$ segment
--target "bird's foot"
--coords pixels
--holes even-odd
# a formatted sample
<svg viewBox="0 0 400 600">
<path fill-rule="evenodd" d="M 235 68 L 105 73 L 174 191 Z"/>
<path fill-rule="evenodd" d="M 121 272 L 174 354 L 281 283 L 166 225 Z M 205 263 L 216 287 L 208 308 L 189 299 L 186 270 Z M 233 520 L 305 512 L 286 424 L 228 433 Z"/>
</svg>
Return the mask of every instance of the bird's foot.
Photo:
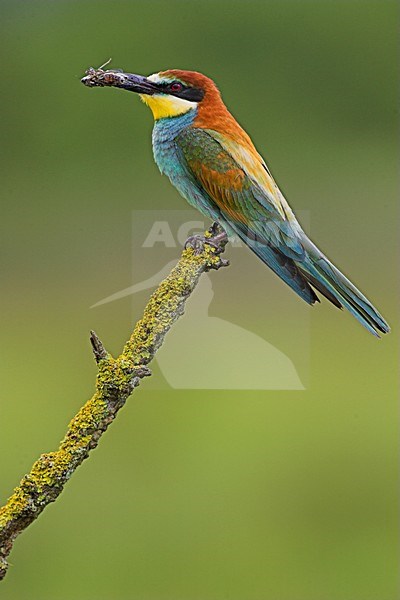
<svg viewBox="0 0 400 600">
<path fill-rule="evenodd" d="M 220 226 L 218 222 L 214 222 L 210 228 L 206 231 L 204 235 L 195 235 L 188 238 L 185 243 L 185 249 L 192 248 L 196 255 L 201 254 L 204 250 L 206 245 L 211 246 L 214 254 L 218 257 L 218 261 L 209 265 L 209 269 L 217 269 L 229 265 L 229 261 L 219 256 L 223 252 L 228 241 L 228 237 L 224 229 Z"/>
</svg>

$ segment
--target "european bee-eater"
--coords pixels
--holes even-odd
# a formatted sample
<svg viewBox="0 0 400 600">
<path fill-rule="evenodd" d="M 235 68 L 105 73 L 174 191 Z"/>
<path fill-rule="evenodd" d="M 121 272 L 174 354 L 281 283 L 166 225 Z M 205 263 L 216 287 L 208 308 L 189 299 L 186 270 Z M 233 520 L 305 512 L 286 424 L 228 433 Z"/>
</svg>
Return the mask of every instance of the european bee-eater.
<svg viewBox="0 0 400 600">
<path fill-rule="evenodd" d="M 311 305 L 319 301 L 314 289 L 318 291 L 339 308 L 345 307 L 372 333 L 379 337 L 377 331 L 387 333 L 390 327 L 372 304 L 328 259 L 305 234 L 262 157 L 257 151 L 250 138 L 227 109 L 214 82 L 203 74 L 182 70 L 168 70 L 145 77 L 121 72 L 119 87 L 138 93 L 145 104 L 149 105 L 155 120 L 152 137 L 154 157 L 160 171 L 168 176 L 171 182 L 188 202 L 214 221 L 218 222 L 229 233 L 234 232 L 265 263 L 303 299 Z"/>
</svg>

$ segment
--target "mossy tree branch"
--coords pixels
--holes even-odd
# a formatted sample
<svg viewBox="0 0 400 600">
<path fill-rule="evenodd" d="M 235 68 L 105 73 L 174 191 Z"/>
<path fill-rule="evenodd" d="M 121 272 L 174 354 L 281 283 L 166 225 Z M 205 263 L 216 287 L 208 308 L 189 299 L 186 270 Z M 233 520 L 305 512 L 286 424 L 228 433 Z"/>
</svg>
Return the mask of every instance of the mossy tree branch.
<svg viewBox="0 0 400 600">
<path fill-rule="evenodd" d="M 202 273 L 212 268 L 216 269 L 229 263 L 219 257 L 226 243 L 226 235 L 215 223 L 203 238 L 192 238 L 191 244 L 183 251 L 180 259 L 167 278 L 161 283 L 148 302 L 142 318 L 136 325 L 120 356 L 115 359 L 108 353 L 95 333 L 91 332 L 91 342 L 98 369 L 95 392 L 69 424 L 67 432 L 57 451 L 41 455 L 4 506 L 0 510 L 0 580 L 5 577 L 8 566 L 7 559 L 16 537 L 21 533 L 38 517 L 48 504 L 56 500 L 68 480 L 92 449 L 96 447 L 100 438 L 142 378 L 151 375 L 148 365 L 163 342 L 167 333 L 175 321 L 183 314 L 186 301 L 195 288 Z"/>
</svg>

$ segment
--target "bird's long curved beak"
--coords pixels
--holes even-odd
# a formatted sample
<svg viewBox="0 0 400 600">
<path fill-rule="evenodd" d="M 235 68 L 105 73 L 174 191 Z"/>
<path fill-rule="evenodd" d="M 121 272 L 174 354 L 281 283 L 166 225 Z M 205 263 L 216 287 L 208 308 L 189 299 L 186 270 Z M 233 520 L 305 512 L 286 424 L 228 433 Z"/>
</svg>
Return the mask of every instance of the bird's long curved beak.
<svg viewBox="0 0 400 600">
<path fill-rule="evenodd" d="M 153 95 L 159 91 L 156 85 L 144 76 L 128 73 L 118 70 L 110 70 L 104 71 L 101 69 L 96 69 L 91 68 L 86 71 L 85 77 L 80 80 L 83 84 L 89 87 L 103 87 L 108 86 L 121 88 L 141 94 Z"/>
</svg>

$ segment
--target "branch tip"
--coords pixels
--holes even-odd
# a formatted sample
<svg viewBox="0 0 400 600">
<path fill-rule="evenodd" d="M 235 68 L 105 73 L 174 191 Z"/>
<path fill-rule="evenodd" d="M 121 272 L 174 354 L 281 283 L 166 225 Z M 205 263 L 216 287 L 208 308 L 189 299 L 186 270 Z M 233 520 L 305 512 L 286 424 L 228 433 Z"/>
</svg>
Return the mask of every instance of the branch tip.
<svg viewBox="0 0 400 600">
<path fill-rule="evenodd" d="M 108 354 L 103 344 L 95 332 L 92 330 L 90 333 L 90 341 L 91 343 L 94 356 L 97 363 L 101 360 L 107 358 Z"/>
</svg>

